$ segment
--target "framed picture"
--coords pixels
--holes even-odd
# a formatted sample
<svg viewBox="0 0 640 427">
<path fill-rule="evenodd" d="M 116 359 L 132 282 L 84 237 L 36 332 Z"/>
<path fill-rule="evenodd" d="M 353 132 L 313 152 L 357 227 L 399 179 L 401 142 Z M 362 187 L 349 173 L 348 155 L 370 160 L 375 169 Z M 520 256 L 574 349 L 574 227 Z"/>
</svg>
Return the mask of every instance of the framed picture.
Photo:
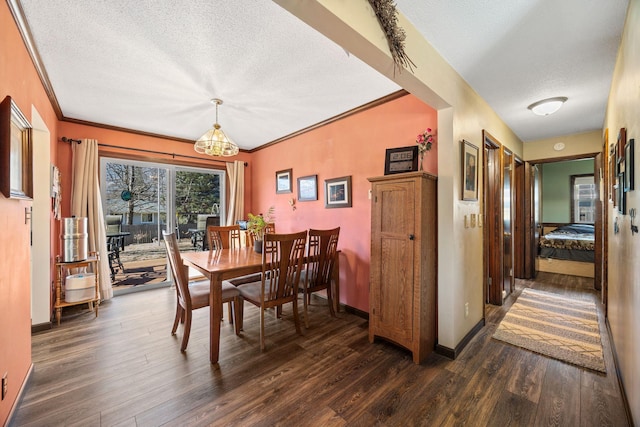
<svg viewBox="0 0 640 427">
<path fill-rule="evenodd" d="M 619 132 L 618 137 L 616 148 L 616 154 L 618 165 L 624 160 L 625 153 L 626 137 L 626 128 L 621 128 Z"/>
<path fill-rule="evenodd" d="M 621 214 L 625 215 L 626 213 L 626 194 L 623 190 L 624 177 L 625 173 L 619 173 L 618 176 L 618 187 L 617 191 L 618 203 L 618 212 Z"/>
<path fill-rule="evenodd" d="M 461 172 L 462 192 L 462 200 L 474 201 L 478 201 L 478 161 L 479 151 L 478 147 L 463 139 L 462 144 Z"/>
<path fill-rule="evenodd" d="M 306 176 L 297 178 L 298 197 L 298 201 L 315 201 L 318 199 L 317 182 L 317 175 Z"/>
<path fill-rule="evenodd" d="M 386 149 L 385 166 L 385 170 L 384 175 L 414 171 L 418 171 L 418 145 L 414 146 L 404 147 L 398 148 Z"/>
<path fill-rule="evenodd" d="M 634 139 L 630 139 L 625 146 L 625 171 L 624 178 L 625 176 L 624 187 L 624 191 L 626 192 L 635 190 L 634 189 Z"/>
<path fill-rule="evenodd" d="M 7 96 L 0 105 L 0 190 L 6 198 L 32 199 L 33 193 L 32 170 L 33 166 L 32 153 L 31 126 L 11 97 Z"/>
<path fill-rule="evenodd" d="M 286 169 L 288 170 L 276 171 L 276 194 L 292 193 L 292 169 Z"/>
<path fill-rule="evenodd" d="M 343 177 L 325 180 L 325 208 L 339 208 L 350 207 L 352 206 L 351 187 L 351 175 Z"/>
</svg>

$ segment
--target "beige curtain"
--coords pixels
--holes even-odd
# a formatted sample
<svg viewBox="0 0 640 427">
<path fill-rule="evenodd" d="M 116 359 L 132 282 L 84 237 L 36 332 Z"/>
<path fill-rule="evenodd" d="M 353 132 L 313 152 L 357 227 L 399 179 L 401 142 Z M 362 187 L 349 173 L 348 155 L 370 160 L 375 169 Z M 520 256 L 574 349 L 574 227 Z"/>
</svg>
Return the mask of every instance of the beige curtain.
<svg viewBox="0 0 640 427">
<path fill-rule="evenodd" d="M 226 166 L 229 178 L 230 188 L 229 192 L 230 196 L 226 224 L 231 225 L 235 224 L 237 220 L 241 220 L 244 219 L 244 161 L 235 161 L 232 163 L 227 163 Z"/>
<path fill-rule="evenodd" d="M 100 254 L 99 272 L 101 296 L 102 300 L 110 299 L 113 295 L 106 245 L 106 233 L 99 185 L 98 162 L 98 141 L 91 139 L 84 139 L 80 144 L 72 143 L 73 163 L 71 201 L 71 215 L 78 217 L 87 217 L 88 227 L 88 239 L 89 251 L 94 251 Z"/>
</svg>

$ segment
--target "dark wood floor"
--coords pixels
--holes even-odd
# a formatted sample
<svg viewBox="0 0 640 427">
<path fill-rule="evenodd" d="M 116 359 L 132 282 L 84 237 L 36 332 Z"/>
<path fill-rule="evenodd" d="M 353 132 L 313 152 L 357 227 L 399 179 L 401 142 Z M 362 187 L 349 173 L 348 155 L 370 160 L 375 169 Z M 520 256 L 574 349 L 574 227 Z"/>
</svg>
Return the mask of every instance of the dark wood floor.
<svg viewBox="0 0 640 427">
<path fill-rule="evenodd" d="M 268 316 L 266 353 L 259 352 L 258 311 L 245 304 L 245 332 L 237 338 L 226 320 L 222 328 L 220 364 L 212 366 L 208 360 L 208 310 L 197 310 L 187 353 L 179 353 L 179 337 L 170 336 L 174 305 L 174 290 L 158 289 L 147 292 L 120 296 L 102 305 L 97 320 L 89 312 L 66 313 L 61 326 L 33 336 L 34 373 L 11 426 L 150 426 L 225 425 L 342 426 L 468 425 L 477 426 L 537 425 L 556 426 L 628 426 L 606 331 L 601 317 L 607 376 L 586 370 L 493 340 L 491 336 L 515 298 L 510 296 L 505 307 L 487 306 L 487 324 L 454 362 L 433 353 L 422 366 L 414 365 L 408 352 L 382 341 L 368 343 L 367 320 L 342 312 L 337 320 L 330 317 L 322 299 L 313 299 L 311 326 L 303 336 L 296 335 L 289 308 L 280 321 Z M 518 281 L 516 297 L 525 286 L 582 298 L 596 299 L 588 281 L 567 276 L 541 274 L 536 281 Z"/>
</svg>

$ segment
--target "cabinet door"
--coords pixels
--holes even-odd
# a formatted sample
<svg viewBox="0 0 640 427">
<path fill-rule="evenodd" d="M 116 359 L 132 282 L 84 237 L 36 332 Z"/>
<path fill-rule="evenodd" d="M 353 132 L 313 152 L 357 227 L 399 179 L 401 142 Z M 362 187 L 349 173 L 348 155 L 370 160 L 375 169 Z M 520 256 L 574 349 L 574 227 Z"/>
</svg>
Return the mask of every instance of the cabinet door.
<svg viewBox="0 0 640 427">
<path fill-rule="evenodd" d="M 414 250 L 415 241 L 411 236 L 415 234 L 415 184 L 412 180 L 393 183 L 380 183 L 374 186 L 372 225 L 372 291 L 371 299 L 374 334 L 394 340 L 400 345 L 409 346 L 413 338 L 414 286 Z"/>
</svg>

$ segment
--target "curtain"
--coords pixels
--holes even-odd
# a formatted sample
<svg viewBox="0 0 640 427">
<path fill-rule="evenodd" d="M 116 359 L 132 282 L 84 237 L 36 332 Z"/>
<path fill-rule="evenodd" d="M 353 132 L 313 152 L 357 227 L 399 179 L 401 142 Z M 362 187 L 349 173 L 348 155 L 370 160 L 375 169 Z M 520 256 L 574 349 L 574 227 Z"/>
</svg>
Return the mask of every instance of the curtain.
<svg viewBox="0 0 640 427">
<path fill-rule="evenodd" d="M 244 220 L 244 161 L 235 161 L 232 163 L 227 163 L 226 166 L 230 184 L 230 195 L 226 225 L 234 225 L 237 220 Z"/>
<path fill-rule="evenodd" d="M 100 254 L 99 271 L 100 291 L 102 300 L 110 299 L 113 295 L 107 251 L 106 240 L 106 233 L 98 177 L 98 140 L 84 139 L 80 144 L 72 143 L 72 169 L 71 215 L 78 217 L 87 217 L 88 229 L 88 251 L 94 251 Z"/>
</svg>

